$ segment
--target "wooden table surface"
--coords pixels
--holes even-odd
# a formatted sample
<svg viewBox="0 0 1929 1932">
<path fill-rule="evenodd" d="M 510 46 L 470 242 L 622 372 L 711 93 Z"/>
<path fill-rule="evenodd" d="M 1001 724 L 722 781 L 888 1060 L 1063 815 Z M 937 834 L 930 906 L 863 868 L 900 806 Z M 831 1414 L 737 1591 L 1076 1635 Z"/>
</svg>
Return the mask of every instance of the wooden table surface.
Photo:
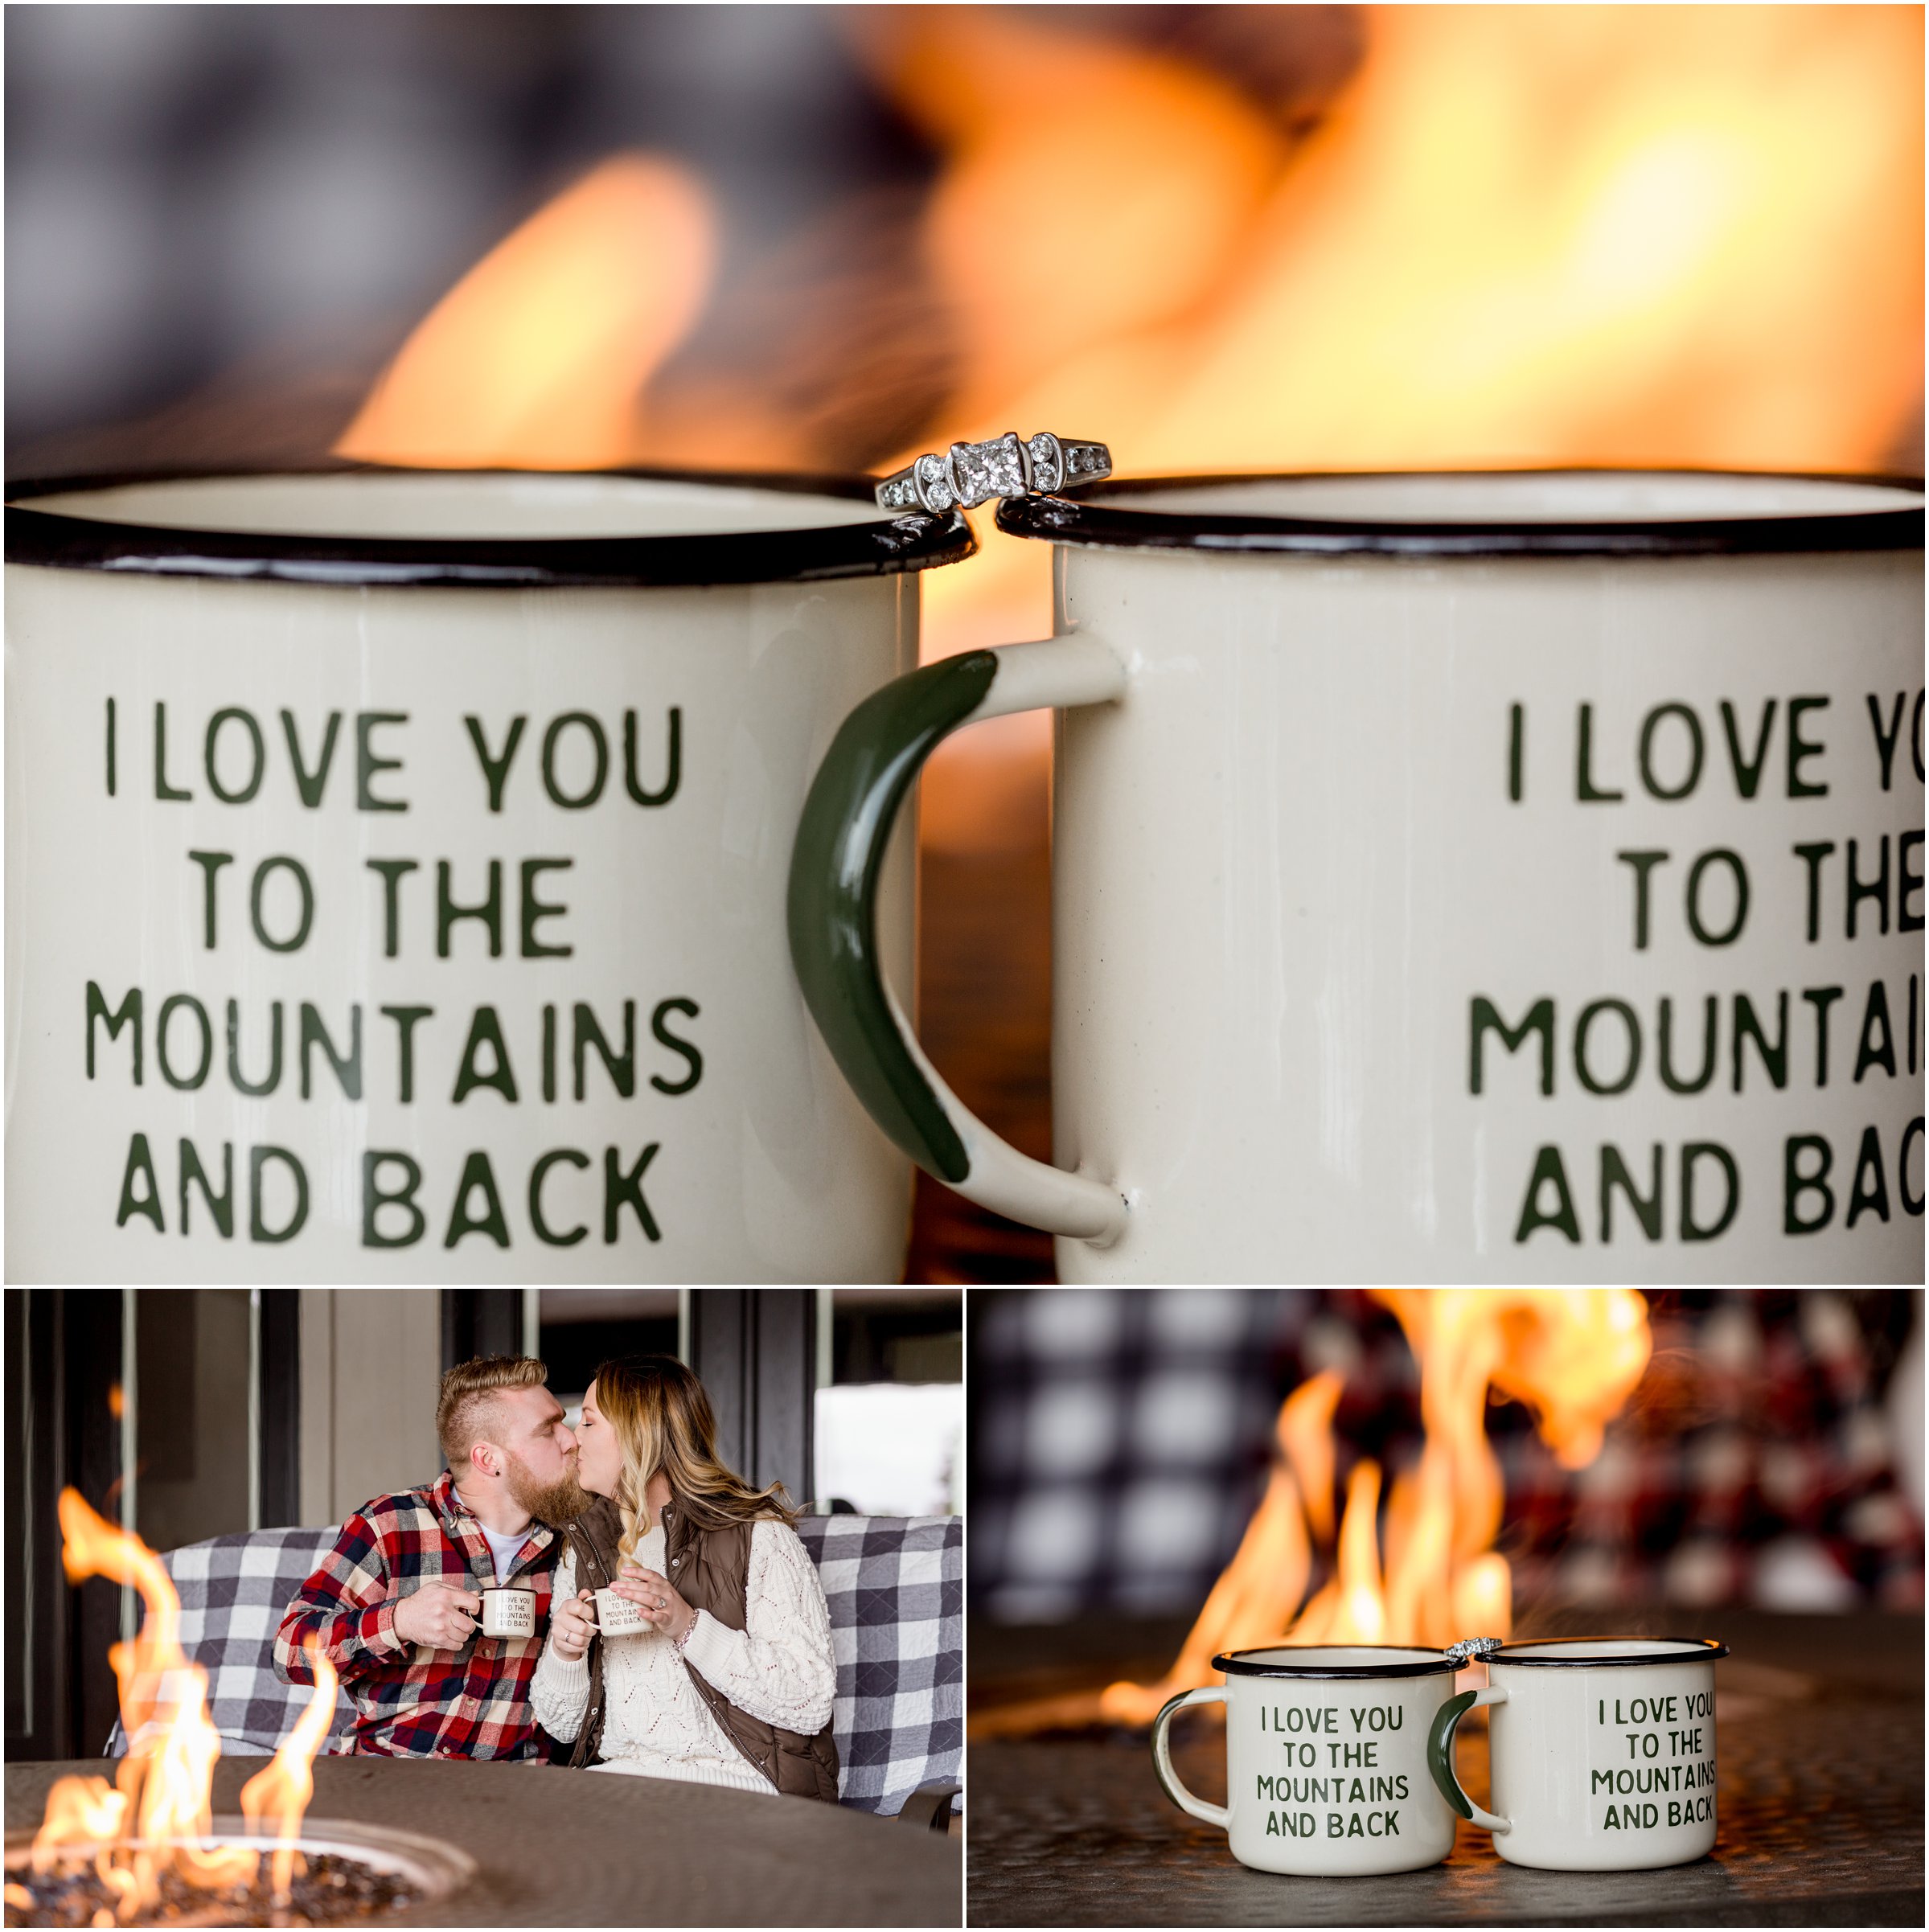
<svg viewBox="0 0 1929 1932">
<path fill-rule="evenodd" d="M 1717 1666 L 1719 1835 L 1712 1856 L 1690 1866 L 1627 1873 L 1548 1873 L 1504 1864 L 1486 1835 L 1463 1824 L 1447 1861 L 1423 1872 L 1343 1880 L 1298 1878 L 1251 1871 L 1232 1859 L 1223 1834 L 1177 1811 L 1155 1785 L 1143 1733 L 1115 1730 L 969 1745 L 968 1923 L 974 1926 L 1615 1925 L 1922 1926 L 1924 1906 L 1923 1618 L 1873 1612 L 1813 1617 L 1731 1613 L 1672 1615 L 1648 1627 L 1722 1635 L 1734 1654 Z M 1130 1659 L 1118 1635 L 1060 1626 L 1028 1647 L 1023 1632 L 979 1626 L 971 1635 L 975 1711 L 1010 1696 L 1158 1672 L 1184 1628 L 1144 1629 Z M 1202 1798 L 1224 1802 L 1224 1732 L 1199 1721 L 1174 1745 L 1179 1774 Z M 1485 1797 L 1484 1733 L 1463 1725 L 1460 1760 L 1471 1792 Z M 1570 1615 L 1537 1634 L 1571 1634 Z M 1592 1629 L 1619 1626 L 1592 1612 Z"/>
<path fill-rule="evenodd" d="M 468 1852 L 480 1867 L 476 1879 L 448 1900 L 383 1918 L 382 1926 L 956 1926 L 961 1918 L 960 1847 L 942 1834 L 838 1806 L 665 1780 L 527 1764 L 352 1758 L 318 1760 L 310 1818 L 318 1833 L 330 1819 L 394 1826 L 447 1840 Z M 49 1786 L 60 1774 L 112 1771 L 101 1760 L 69 1763 L 9 1763 L 4 1785 L 8 1830 L 38 1825 Z M 263 1767 L 263 1758 L 226 1758 L 215 1768 L 213 1811 L 236 1814 L 240 1784 Z"/>
</svg>

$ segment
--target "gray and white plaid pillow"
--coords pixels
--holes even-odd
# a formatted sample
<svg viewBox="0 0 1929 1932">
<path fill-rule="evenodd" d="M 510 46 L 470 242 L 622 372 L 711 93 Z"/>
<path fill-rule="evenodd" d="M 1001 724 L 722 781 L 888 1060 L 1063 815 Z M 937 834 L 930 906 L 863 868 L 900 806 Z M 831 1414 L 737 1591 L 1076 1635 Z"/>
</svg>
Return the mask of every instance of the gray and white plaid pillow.
<svg viewBox="0 0 1929 1932">
<path fill-rule="evenodd" d="M 841 1762 L 841 1802 L 853 1807 L 893 1815 L 921 1784 L 959 1781 L 962 1738 L 962 1519 L 905 1519 L 846 1516 L 800 1518 L 797 1532 L 819 1571 L 830 1612 L 839 1675 L 834 1728 Z M 265 1530 L 216 1538 L 163 1556 L 182 1601 L 182 1648 L 208 1673 L 210 1713 L 228 1756 L 270 1755 L 294 1725 L 311 1693 L 279 1682 L 273 1664 L 273 1641 L 285 1607 L 334 1543 L 334 1527 Z M 346 1734 L 355 1714 L 346 1693 L 339 1693 L 330 1739 Z M 107 1754 L 124 1755 L 127 1741 L 117 1722 Z"/>
<path fill-rule="evenodd" d="M 962 1518 L 892 1518 L 836 1515 L 799 1518 L 796 1530 L 819 1569 L 830 1610 L 839 1675 L 834 1730 L 841 1764 L 840 1799 L 846 1806 L 894 1815 L 921 1785 L 959 1782 L 963 1729 L 962 1637 L 963 1539 Z"/>
<path fill-rule="evenodd" d="M 207 1672 L 210 1717 L 221 1736 L 224 1755 L 270 1756 L 293 1726 L 313 1693 L 308 1687 L 285 1685 L 277 1678 L 273 1663 L 273 1639 L 287 1605 L 332 1546 L 338 1532 L 331 1528 L 269 1529 L 227 1536 L 170 1552 L 162 1557 L 182 1602 L 180 1639 L 183 1651 Z M 343 1737 L 353 1721 L 354 1709 L 346 1694 L 339 1691 L 330 1738 Z M 108 1756 L 125 1755 L 126 1739 L 117 1721 L 107 1745 Z M 170 1688 L 163 1680 L 160 1696 L 167 1701 Z"/>
</svg>

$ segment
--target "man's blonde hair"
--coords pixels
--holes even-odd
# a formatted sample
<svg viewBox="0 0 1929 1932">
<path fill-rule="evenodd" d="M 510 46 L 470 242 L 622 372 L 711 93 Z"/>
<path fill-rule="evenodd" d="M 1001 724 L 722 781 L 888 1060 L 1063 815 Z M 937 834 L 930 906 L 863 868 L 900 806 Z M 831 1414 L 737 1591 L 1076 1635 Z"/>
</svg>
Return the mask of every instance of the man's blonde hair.
<svg viewBox="0 0 1929 1932">
<path fill-rule="evenodd" d="M 458 1472 L 475 1442 L 487 1437 L 495 1425 L 495 1397 L 507 1391 L 541 1386 L 547 1382 L 547 1368 L 541 1360 L 529 1357 L 498 1356 L 474 1358 L 452 1367 L 441 1377 L 436 1418 L 437 1434 L 449 1470 Z"/>
</svg>

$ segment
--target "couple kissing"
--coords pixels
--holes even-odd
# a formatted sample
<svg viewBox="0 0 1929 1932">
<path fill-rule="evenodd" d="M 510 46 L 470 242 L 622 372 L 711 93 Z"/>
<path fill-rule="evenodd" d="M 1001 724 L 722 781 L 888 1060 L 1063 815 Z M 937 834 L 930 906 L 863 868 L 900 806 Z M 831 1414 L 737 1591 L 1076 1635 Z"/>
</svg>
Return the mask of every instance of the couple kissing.
<svg viewBox="0 0 1929 1932">
<path fill-rule="evenodd" d="M 277 1672 L 289 1684 L 313 1683 L 312 1651 L 333 1663 L 357 1713 L 346 1749 L 386 1756 L 556 1760 L 607 1772 L 677 1779 L 836 1802 L 838 1764 L 831 1730 L 836 1675 L 827 1607 L 817 1572 L 792 1527 L 797 1512 L 778 1484 L 758 1491 L 717 1460 L 712 1411 L 700 1381 L 675 1357 L 647 1355 L 601 1364 L 573 1430 L 538 1360 L 499 1356 L 460 1364 L 441 1379 L 436 1427 L 447 1466 L 433 1485 L 377 1497 L 348 1516 L 333 1548 L 284 1613 L 274 1647 Z M 532 1635 L 498 1637 L 486 1633 L 482 1592 L 507 1588 L 534 1595 Z M 643 1627 L 627 1635 L 598 1626 L 598 1591 L 633 1605 Z"/>
</svg>

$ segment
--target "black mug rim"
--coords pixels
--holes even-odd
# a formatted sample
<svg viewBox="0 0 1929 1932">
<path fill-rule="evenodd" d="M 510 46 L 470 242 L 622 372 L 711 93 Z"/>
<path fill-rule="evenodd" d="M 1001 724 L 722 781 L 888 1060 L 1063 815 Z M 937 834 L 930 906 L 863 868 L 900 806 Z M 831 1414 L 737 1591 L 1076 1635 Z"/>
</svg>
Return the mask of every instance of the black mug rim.
<svg viewBox="0 0 1929 1932">
<path fill-rule="evenodd" d="M 1108 548 L 1180 549 L 1210 552 L 1452 557 L 1664 556 L 1919 550 L 1923 547 L 1924 511 L 1921 507 L 1729 519 L 1678 517 L 1624 522 L 1392 521 L 1133 508 L 1111 499 L 1172 490 L 1254 483 L 1340 481 L 1356 478 L 1406 481 L 1532 477 L 1688 478 L 1833 483 L 1921 492 L 1923 478 L 1894 475 L 1755 471 L 1681 466 L 1571 466 L 1432 470 L 1263 472 L 1139 478 L 1101 485 L 1106 502 L 1055 494 L 1006 500 L 997 507 L 996 527 L 1013 536 Z"/>
<path fill-rule="evenodd" d="M 1615 1657 L 1606 1656 L 1528 1657 L 1508 1655 L 1511 1645 L 1504 1644 L 1478 1659 L 1491 1666 L 1503 1663 L 1517 1667 L 1603 1668 L 1637 1667 L 1710 1662 L 1730 1655 L 1729 1647 L 1722 1640 L 1630 1633 L 1627 1635 L 1521 1640 L 1521 1647 L 1545 1648 L 1557 1644 L 1590 1645 L 1623 1643 L 1664 1643 L 1694 1647 L 1687 1651 Z"/>
<path fill-rule="evenodd" d="M 962 514 L 884 515 L 852 523 L 783 529 L 613 537 L 450 539 L 328 536 L 290 531 L 224 531 L 135 524 L 35 509 L 34 498 L 144 484 L 342 476 L 484 476 L 613 478 L 765 490 L 874 502 L 871 479 L 843 474 L 766 473 L 640 467 L 560 471 L 486 466 L 433 470 L 402 466 L 344 463 L 170 469 L 16 479 L 6 486 L 4 560 L 9 564 L 146 576 L 297 583 L 310 586 L 461 589 L 659 588 L 810 581 L 912 572 L 962 560 L 976 552 L 976 539 Z"/>
<path fill-rule="evenodd" d="M 1299 1647 L 1280 1644 L 1259 1647 L 1214 1655 L 1212 1667 L 1229 1676 L 1352 1680 L 1394 1677 L 1417 1677 L 1456 1671 L 1463 1667 L 1446 1651 L 1422 1661 L 1383 1664 L 1307 1666 L 1254 1662 L 1254 1659 Z M 1406 1654 L 1434 1647 L 1418 1644 L 1377 1645 L 1356 1643 L 1324 1643 L 1303 1647 L 1307 1650 L 1395 1651 Z"/>
</svg>

